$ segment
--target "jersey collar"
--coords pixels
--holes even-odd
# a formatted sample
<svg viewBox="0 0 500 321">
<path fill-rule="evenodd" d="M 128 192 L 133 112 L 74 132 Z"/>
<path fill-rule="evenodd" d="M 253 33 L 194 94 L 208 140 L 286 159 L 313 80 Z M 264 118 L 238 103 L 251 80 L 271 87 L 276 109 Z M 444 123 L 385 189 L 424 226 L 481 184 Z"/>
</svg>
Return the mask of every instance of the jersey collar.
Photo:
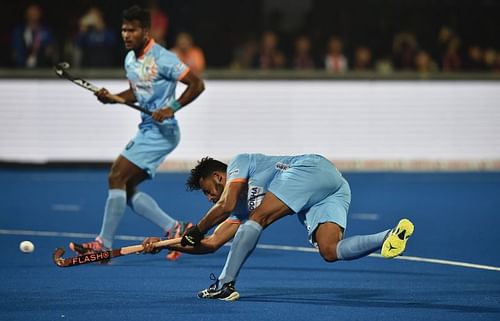
<svg viewBox="0 0 500 321">
<path fill-rule="evenodd" d="M 144 48 L 141 55 L 138 57 L 136 58 L 138 59 L 142 59 L 145 55 L 152 47 L 155 43 L 154 39 L 152 37 Z"/>
</svg>

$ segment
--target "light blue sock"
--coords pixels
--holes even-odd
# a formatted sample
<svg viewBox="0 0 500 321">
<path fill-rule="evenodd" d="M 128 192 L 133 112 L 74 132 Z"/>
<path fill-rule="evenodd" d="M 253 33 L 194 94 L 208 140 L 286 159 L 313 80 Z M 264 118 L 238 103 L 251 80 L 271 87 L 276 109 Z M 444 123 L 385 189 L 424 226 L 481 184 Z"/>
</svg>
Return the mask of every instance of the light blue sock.
<svg viewBox="0 0 500 321">
<path fill-rule="evenodd" d="M 103 219 L 101 231 L 99 235 L 102 240 L 105 247 L 111 248 L 114 237 L 118 226 L 122 218 L 126 208 L 126 191 L 119 189 L 110 189 L 108 193 L 108 197 L 105 206 L 104 217 Z"/>
<path fill-rule="evenodd" d="M 249 220 L 240 226 L 235 236 L 223 270 L 219 277 L 220 285 L 236 280 L 240 270 L 247 258 L 248 258 L 255 248 L 262 231 L 262 227 L 256 221 Z"/>
<path fill-rule="evenodd" d="M 169 230 L 175 226 L 177 221 L 168 215 L 161 209 L 157 203 L 152 197 L 145 193 L 141 192 L 137 192 L 133 196 L 129 202 L 130 207 L 132 208 L 134 212 L 140 215 L 149 220 L 161 228 L 165 231 Z"/>
<path fill-rule="evenodd" d="M 337 245 L 336 252 L 337 250 L 337 258 L 340 260 L 352 260 L 363 257 L 381 248 L 387 234 L 391 230 L 388 230 L 375 234 L 368 235 L 354 236 L 341 240 Z"/>
</svg>

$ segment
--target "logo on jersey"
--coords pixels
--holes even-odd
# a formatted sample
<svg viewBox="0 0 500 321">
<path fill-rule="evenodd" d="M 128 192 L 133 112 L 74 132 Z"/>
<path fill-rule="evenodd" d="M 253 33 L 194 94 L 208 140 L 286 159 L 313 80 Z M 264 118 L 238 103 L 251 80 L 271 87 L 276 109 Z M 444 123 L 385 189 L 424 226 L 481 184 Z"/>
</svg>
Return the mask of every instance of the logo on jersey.
<svg viewBox="0 0 500 321">
<path fill-rule="evenodd" d="M 134 90 L 142 95 L 153 95 L 153 80 L 157 77 L 158 73 L 158 68 L 154 57 L 146 56 L 142 62 L 139 62 L 139 65 L 135 68 L 135 72 L 137 76 L 134 80 L 132 85 Z"/>
<path fill-rule="evenodd" d="M 279 162 L 275 164 L 275 167 L 277 170 L 284 171 L 288 169 L 289 169 L 290 166 L 289 165 L 284 163 Z"/>
<path fill-rule="evenodd" d="M 128 150 L 131 148 L 132 148 L 132 147 L 134 144 L 135 143 L 134 140 L 132 140 L 126 145 L 125 149 Z"/>
<path fill-rule="evenodd" d="M 235 176 L 238 174 L 239 174 L 239 169 L 237 168 L 235 169 L 234 169 L 228 173 L 229 178 L 230 177 Z"/>
<path fill-rule="evenodd" d="M 146 56 L 139 72 L 139 77 L 144 81 L 151 81 L 155 79 L 158 74 L 158 68 L 156 62 L 154 58 L 150 56 L 147 57 Z"/>
<path fill-rule="evenodd" d="M 258 207 L 260 205 L 265 194 L 264 188 L 263 187 L 255 186 L 249 186 L 248 189 L 248 199 L 247 197 L 248 205 L 248 210 L 251 211 Z"/>
</svg>

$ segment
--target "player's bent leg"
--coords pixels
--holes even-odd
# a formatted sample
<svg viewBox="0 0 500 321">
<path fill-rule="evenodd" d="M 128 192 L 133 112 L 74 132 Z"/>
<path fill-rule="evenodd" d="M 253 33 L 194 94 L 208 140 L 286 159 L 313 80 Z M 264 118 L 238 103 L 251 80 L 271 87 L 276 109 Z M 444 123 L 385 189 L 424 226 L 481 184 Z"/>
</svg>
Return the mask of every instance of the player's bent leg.
<svg viewBox="0 0 500 321">
<path fill-rule="evenodd" d="M 292 210 L 282 201 L 278 198 L 271 192 L 267 192 L 262 201 L 261 204 L 250 213 L 250 219 L 258 223 L 263 229 L 277 220 L 289 214 Z"/>
<path fill-rule="evenodd" d="M 382 246 L 381 255 L 385 258 L 393 258 L 403 253 L 406 247 L 406 243 L 409 238 L 413 233 L 414 229 L 414 225 L 409 219 L 403 219 L 399 221 L 397 226 L 390 231 Z"/>
<path fill-rule="evenodd" d="M 165 236 L 169 239 L 180 237 L 184 234 L 187 229 L 192 226 L 192 222 L 184 222 L 176 220 L 163 211 L 154 199 L 150 196 L 142 192 L 137 192 L 137 186 L 149 177 L 148 173 L 140 168 L 123 156 L 120 155 L 115 163 L 109 178 L 110 186 L 121 186 L 125 180 L 128 203 L 135 213 L 147 219 L 165 231 Z M 169 251 L 166 257 L 171 261 L 177 260 L 183 253 L 176 251 Z"/>
<path fill-rule="evenodd" d="M 326 262 L 334 262 L 338 260 L 337 251 L 337 246 L 338 242 L 342 239 L 343 230 L 340 226 L 335 223 L 331 222 L 320 223 L 315 232 L 314 237 L 315 240 L 318 245 L 320 254 Z"/>
<path fill-rule="evenodd" d="M 250 213 L 250 219 L 240 225 L 236 233 L 229 252 L 226 263 L 219 279 L 222 284 L 227 284 L 236 280 L 241 268 L 248 257 L 253 252 L 261 234 L 263 229 L 270 224 L 290 212 L 290 209 L 272 193 L 268 192 L 264 197 L 260 205 Z"/>
<path fill-rule="evenodd" d="M 148 178 L 148 174 L 143 170 L 123 156 L 119 155 L 112 165 L 110 172 L 108 176 L 108 184 L 110 189 L 120 189 L 127 190 L 128 193 L 135 192 L 135 187 L 143 181 Z M 128 195 L 129 197 L 132 195 Z"/>
<path fill-rule="evenodd" d="M 99 248 L 99 240 L 105 248 L 111 248 L 114 237 L 125 211 L 127 204 L 127 182 L 133 178 L 142 178 L 144 174 L 142 170 L 120 155 L 113 164 L 108 177 L 109 189 L 104 211 L 104 215 L 100 233 L 95 242 L 82 243 L 89 246 L 83 246 L 83 248 Z M 70 247 L 76 248 L 76 246 L 70 244 Z"/>
</svg>

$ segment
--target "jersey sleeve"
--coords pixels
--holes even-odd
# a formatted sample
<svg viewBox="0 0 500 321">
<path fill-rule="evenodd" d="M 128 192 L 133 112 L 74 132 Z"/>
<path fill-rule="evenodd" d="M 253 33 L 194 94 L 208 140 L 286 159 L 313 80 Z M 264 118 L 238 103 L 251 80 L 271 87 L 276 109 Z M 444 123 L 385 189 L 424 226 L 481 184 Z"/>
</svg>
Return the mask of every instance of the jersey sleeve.
<svg viewBox="0 0 500 321">
<path fill-rule="evenodd" d="M 175 80 L 182 80 L 189 71 L 189 67 L 181 61 L 176 55 L 172 53 L 162 54 L 159 59 L 158 64 L 159 73 L 166 79 Z"/>
<path fill-rule="evenodd" d="M 228 164 L 227 173 L 227 181 L 230 182 L 247 182 L 249 175 L 250 159 L 249 154 L 239 154 Z"/>
</svg>

